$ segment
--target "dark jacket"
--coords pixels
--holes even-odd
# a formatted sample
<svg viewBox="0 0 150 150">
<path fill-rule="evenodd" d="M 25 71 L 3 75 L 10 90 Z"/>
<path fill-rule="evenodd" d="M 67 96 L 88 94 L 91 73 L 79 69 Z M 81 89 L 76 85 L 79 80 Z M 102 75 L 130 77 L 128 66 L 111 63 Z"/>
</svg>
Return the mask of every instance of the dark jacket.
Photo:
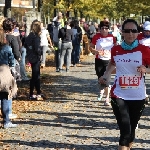
<svg viewBox="0 0 150 150">
<path fill-rule="evenodd" d="M 25 38 L 25 31 L 23 30 L 18 31 L 20 32 L 20 39 L 22 43 L 22 46 L 24 46 Z"/>
<path fill-rule="evenodd" d="M 18 41 L 19 41 L 18 37 L 10 34 L 6 34 L 6 39 L 8 42 L 12 49 L 13 55 L 14 53 L 14 57 L 16 60 L 20 60 L 18 59 L 21 58 L 20 50 L 20 46 Z"/>
<path fill-rule="evenodd" d="M 62 27 L 59 31 L 58 38 L 61 38 L 62 42 L 63 43 L 72 42 L 73 37 L 73 33 L 72 29 L 67 29 L 63 27 L 63 29 Z"/>
<path fill-rule="evenodd" d="M 25 45 L 31 46 L 34 48 L 32 48 L 36 54 L 39 54 L 40 50 L 41 52 L 40 43 L 40 36 L 39 36 L 36 34 L 32 32 L 31 31 L 27 37 L 26 37 L 25 41 Z"/>
<path fill-rule="evenodd" d="M 32 32 L 31 31 L 27 37 L 26 37 L 24 46 L 27 50 L 27 56 L 26 56 L 30 63 L 34 63 L 38 61 L 40 61 L 41 52 L 40 41 L 40 37 L 36 34 Z"/>
<path fill-rule="evenodd" d="M 74 29 L 77 29 L 78 42 L 80 43 L 82 39 L 82 30 L 79 26 L 75 26 Z"/>
</svg>

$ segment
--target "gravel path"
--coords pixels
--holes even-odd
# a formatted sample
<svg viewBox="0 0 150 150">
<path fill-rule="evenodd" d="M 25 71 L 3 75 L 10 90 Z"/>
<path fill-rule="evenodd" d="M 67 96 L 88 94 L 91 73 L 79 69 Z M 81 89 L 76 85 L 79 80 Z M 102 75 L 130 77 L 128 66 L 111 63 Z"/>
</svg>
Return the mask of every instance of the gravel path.
<svg viewBox="0 0 150 150">
<path fill-rule="evenodd" d="M 19 118 L 13 121 L 19 124 L 17 128 L 4 130 L 5 129 L 0 129 L 0 132 L 2 136 L 2 139 L 0 139 L 0 149 L 9 150 L 117 150 L 119 132 L 114 115 L 113 115 L 111 107 L 107 107 L 103 105 L 103 101 L 97 101 L 97 92 L 98 94 L 97 79 L 94 69 L 94 55 L 86 58 L 81 64 L 81 66 L 71 68 L 69 73 L 62 73 L 62 74 L 54 72 L 46 73 L 49 78 L 55 79 L 53 83 L 50 84 L 46 83 L 41 86 L 47 88 L 48 88 L 51 96 L 47 100 L 40 102 L 31 102 L 35 103 L 35 107 L 30 107 L 28 101 L 26 100 L 23 101 L 27 106 L 25 111 L 21 111 Z M 133 150 L 150 150 L 150 110 L 149 106 L 147 106 L 141 119 L 139 123 L 139 128 L 136 132 L 136 138 Z M 147 75 L 146 80 L 147 85 L 148 83 L 148 93 L 150 86 L 150 75 Z"/>
</svg>

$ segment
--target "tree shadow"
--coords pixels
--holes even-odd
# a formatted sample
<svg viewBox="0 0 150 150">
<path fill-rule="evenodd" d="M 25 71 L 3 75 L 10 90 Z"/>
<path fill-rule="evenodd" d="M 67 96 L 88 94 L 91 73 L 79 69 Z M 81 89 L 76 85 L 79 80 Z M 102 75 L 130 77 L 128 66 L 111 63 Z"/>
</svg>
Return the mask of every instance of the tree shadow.
<svg viewBox="0 0 150 150">
<path fill-rule="evenodd" d="M 95 93 L 97 93 L 95 89 L 92 90 L 91 87 L 92 86 L 95 84 L 95 79 L 89 79 L 87 83 L 86 80 L 86 79 L 74 77 L 72 76 L 65 76 L 57 75 L 43 74 L 41 77 L 41 87 L 42 91 L 46 96 L 48 100 L 50 100 L 57 101 L 59 98 L 59 101 L 70 101 L 69 95 L 73 95 L 75 93 L 79 93 L 77 94 L 83 95 L 83 93 L 97 94 Z M 26 100 L 29 98 L 27 97 L 29 94 L 29 82 L 19 82 L 18 85 L 18 95 L 17 100 Z"/>
<path fill-rule="evenodd" d="M 10 144 L 24 145 L 36 148 L 36 147 L 41 148 L 56 148 L 54 149 L 62 148 L 71 150 L 75 149 L 80 150 L 94 150 L 102 148 L 104 150 L 108 150 L 112 148 L 118 149 L 117 148 L 117 146 L 115 145 L 108 146 L 108 145 L 98 143 L 98 144 L 89 145 L 83 144 L 72 144 L 68 143 L 52 142 L 47 140 L 31 141 L 15 140 L 0 140 L 0 142 L 2 142 Z"/>
<path fill-rule="evenodd" d="M 118 129 L 116 122 L 109 122 L 96 120 L 96 119 L 101 118 L 105 119 L 106 118 L 106 116 L 90 115 L 81 113 L 64 113 L 52 112 L 34 111 L 27 111 L 27 113 L 32 114 L 30 113 L 37 114 L 41 114 L 45 115 L 57 116 L 56 118 L 52 120 L 44 119 L 27 118 L 23 118 L 19 121 L 15 121 L 15 123 L 20 124 L 38 125 L 43 126 L 63 127 L 65 128 L 72 129 L 87 129 L 85 130 L 94 129 L 106 129 L 106 128 L 110 130 Z M 107 116 L 108 117 L 107 118 L 111 119 L 115 119 L 115 117 L 113 116 Z M 95 121 L 94 119 L 95 117 Z"/>
<path fill-rule="evenodd" d="M 96 143 L 91 145 L 83 144 L 75 144 L 56 142 L 52 142 L 47 140 L 31 141 L 15 140 L 0 140 L 0 142 L 6 143 L 9 144 L 13 145 L 12 144 L 16 145 L 29 146 L 33 148 L 45 148 L 43 149 L 49 148 L 53 148 L 58 149 L 62 148 L 71 150 L 75 149 L 80 150 L 102 150 L 100 149 L 105 150 L 115 149 L 117 150 L 118 148 L 118 146 L 116 145 L 111 145 L 113 144 L 109 145 L 104 143 Z M 141 148 L 133 148 L 130 150 L 149 150 L 146 148 L 147 149 Z M 109 139 L 111 141 L 115 141 L 118 139 L 114 137 L 109 137 Z M 105 140 L 109 140 L 108 139 L 102 137 L 101 139 Z"/>
</svg>

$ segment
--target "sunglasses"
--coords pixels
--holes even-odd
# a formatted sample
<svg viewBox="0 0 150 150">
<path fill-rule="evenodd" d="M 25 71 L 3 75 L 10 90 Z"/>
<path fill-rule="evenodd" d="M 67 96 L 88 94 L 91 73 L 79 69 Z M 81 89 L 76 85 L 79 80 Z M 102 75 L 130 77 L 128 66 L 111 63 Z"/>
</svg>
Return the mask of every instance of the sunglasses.
<svg viewBox="0 0 150 150">
<path fill-rule="evenodd" d="M 128 33 L 132 32 L 133 33 L 138 33 L 138 30 L 136 29 L 124 29 L 123 31 L 124 33 Z"/>
<path fill-rule="evenodd" d="M 107 30 L 110 28 L 107 27 L 103 27 L 100 29 L 105 30 L 103 29 Z"/>
</svg>

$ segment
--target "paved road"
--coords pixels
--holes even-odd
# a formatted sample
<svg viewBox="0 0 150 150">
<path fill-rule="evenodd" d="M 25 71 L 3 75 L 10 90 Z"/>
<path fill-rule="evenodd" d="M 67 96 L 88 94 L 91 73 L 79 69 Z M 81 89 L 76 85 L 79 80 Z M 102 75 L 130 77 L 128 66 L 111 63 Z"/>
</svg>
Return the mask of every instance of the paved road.
<svg viewBox="0 0 150 150">
<path fill-rule="evenodd" d="M 60 74 L 58 73 L 52 72 L 46 75 L 47 82 L 42 84 L 42 87 L 48 89 L 50 97 L 46 101 L 38 102 L 32 102 L 32 106 L 31 108 L 27 100 L 22 101 L 26 106 L 25 111 L 17 110 L 21 112 L 19 118 L 15 122 L 19 124 L 18 128 L 6 130 L 0 129 L 0 131 L 3 136 L 0 140 L 0 149 L 21 150 L 117 150 L 119 132 L 111 107 L 106 107 L 103 105 L 103 101 L 97 101 L 97 95 L 98 91 L 97 84 L 97 78 L 95 74 L 94 67 L 93 56 L 89 56 L 84 62 L 83 61 L 80 67 L 72 68 L 71 69 L 70 73 L 64 73 Z M 150 108 L 147 106 L 142 117 L 139 123 L 139 128 L 136 132 L 136 137 L 135 144 L 133 150 L 150 150 Z M 150 84 L 150 76 L 147 76 L 147 83 Z M 47 83 L 53 78 L 53 82 Z M 148 86 L 148 92 L 150 91 Z M 36 105 L 33 107 L 34 103 Z"/>
</svg>

